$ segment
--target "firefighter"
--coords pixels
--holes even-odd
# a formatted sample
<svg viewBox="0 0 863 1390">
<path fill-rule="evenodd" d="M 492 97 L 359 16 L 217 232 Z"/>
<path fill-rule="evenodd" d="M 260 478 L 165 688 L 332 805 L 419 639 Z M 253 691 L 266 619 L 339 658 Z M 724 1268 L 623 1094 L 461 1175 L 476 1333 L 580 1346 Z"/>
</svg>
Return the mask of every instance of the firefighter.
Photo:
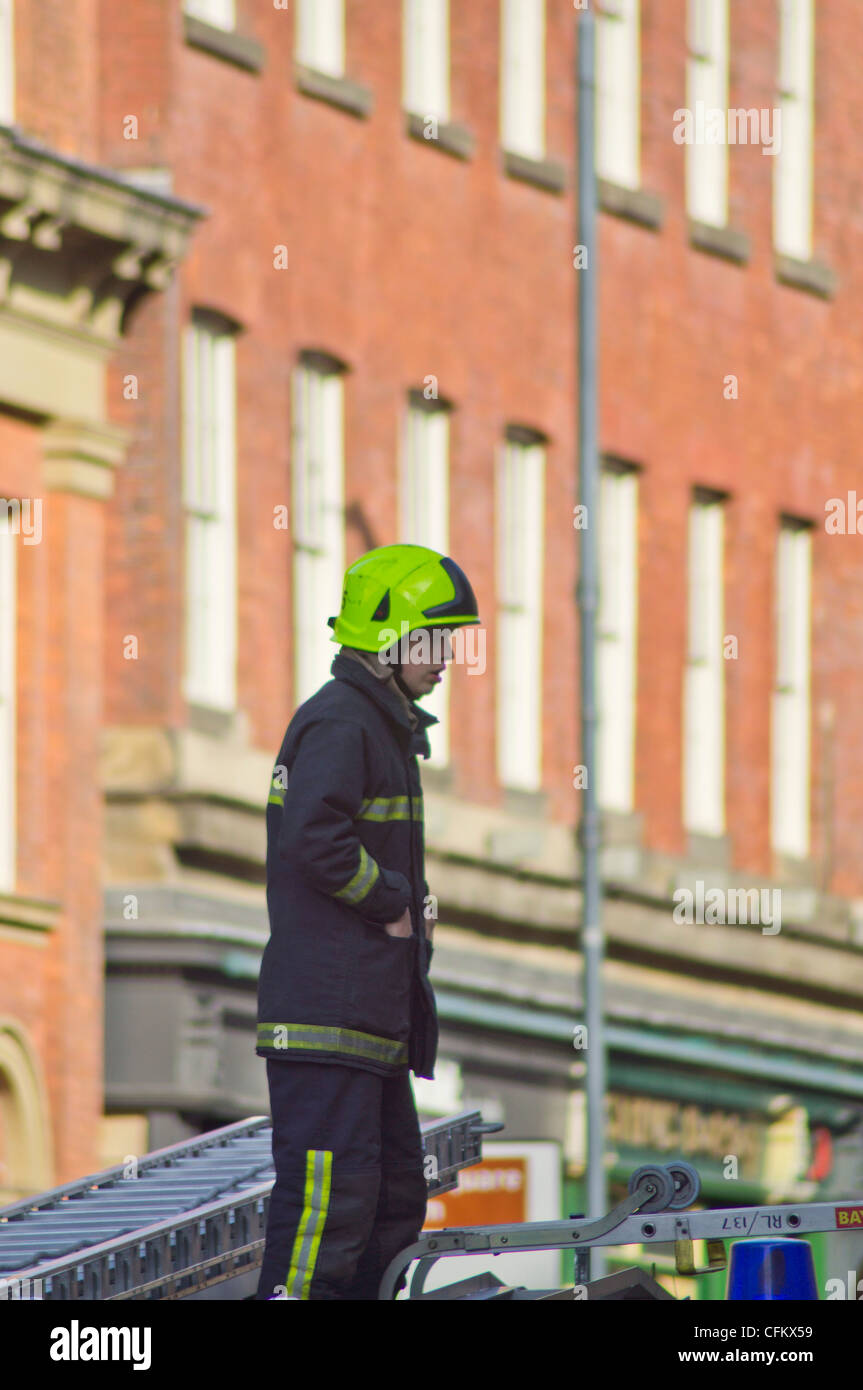
<svg viewBox="0 0 863 1390">
<path fill-rule="evenodd" d="M 409 1072 L 432 1079 L 438 1039 L 436 1008 L 429 977 L 433 922 L 424 870 L 423 803 L 417 756 L 431 753 L 426 730 L 438 720 L 416 704 L 437 685 L 452 654 L 451 629 L 479 622 L 475 593 L 455 561 L 423 546 L 396 545 L 374 548 L 346 571 L 340 615 L 328 620 L 340 649 L 331 665 L 332 678 L 298 708 L 288 727 L 273 774 L 267 810 L 267 896 L 270 930 L 259 977 L 257 1054 L 266 1059 L 276 1172 L 257 1299 L 372 1300 L 389 1260 L 418 1237 L 426 1217 L 426 1188 L 420 1132 Z"/>
</svg>

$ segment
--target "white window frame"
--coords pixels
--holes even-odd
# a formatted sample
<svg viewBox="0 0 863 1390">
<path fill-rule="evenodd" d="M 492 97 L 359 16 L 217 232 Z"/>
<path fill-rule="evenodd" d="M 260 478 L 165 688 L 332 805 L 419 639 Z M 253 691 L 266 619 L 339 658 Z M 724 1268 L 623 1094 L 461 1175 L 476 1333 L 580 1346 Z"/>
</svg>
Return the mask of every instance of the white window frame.
<svg viewBox="0 0 863 1390">
<path fill-rule="evenodd" d="M 781 123 L 779 153 L 774 155 L 773 206 L 773 239 L 776 252 L 801 261 L 811 260 L 813 239 L 815 32 L 815 0 L 780 0 L 779 110 Z"/>
<path fill-rule="evenodd" d="M 236 30 L 236 0 L 184 0 L 184 11 L 189 16 L 200 20 L 217 28 L 230 32 Z"/>
<path fill-rule="evenodd" d="M 688 0 L 687 108 L 692 112 L 696 131 L 700 128 L 695 114 L 700 103 L 706 112 L 718 109 L 726 119 L 728 107 L 729 34 L 729 0 Z M 726 227 L 728 220 L 728 142 L 724 138 L 716 143 L 694 142 L 686 145 L 686 199 L 688 216 L 699 222 L 716 227 Z"/>
<path fill-rule="evenodd" d="M 807 858 L 810 849 L 811 681 L 812 533 L 810 527 L 785 519 L 779 529 L 776 562 L 775 641 L 775 679 L 771 715 L 771 839 L 774 850 L 792 857 Z"/>
<path fill-rule="evenodd" d="M 403 109 L 422 117 L 448 121 L 450 116 L 450 81 L 449 0 L 403 0 Z"/>
<path fill-rule="evenodd" d="M 16 108 L 15 93 L 15 0 L 0 0 L 0 124 L 14 125 Z"/>
<path fill-rule="evenodd" d="M 15 893 L 17 878 L 17 767 L 16 750 L 17 740 L 17 527 L 11 522 L 6 507 L 0 507 L 0 890 Z"/>
<path fill-rule="evenodd" d="M 640 103 L 641 85 L 640 62 L 640 0 L 596 0 L 596 163 L 598 176 L 623 187 L 636 188 L 640 187 Z"/>
<path fill-rule="evenodd" d="M 683 820 L 687 831 L 717 837 L 725 833 L 725 661 L 723 649 L 724 625 L 724 501 L 718 497 L 697 494 L 690 507 L 688 523 L 688 584 L 687 654 L 684 683 Z"/>
<path fill-rule="evenodd" d="M 340 613 L 345 567 L 344 468 L 344 378 L 338 363 L 308 358 L 300 361 L 293 374 L 292 466 L 293 524 L 294 670 L 295 702 L 300 704 L 330 678 L 330 668 L 337 651 L 327 619 Z"/>
<path fill-rule="evenodd" d="M 597 664 L 599 784 L 598 800 L 605 809 L 630 813 L 634 804 L 637 673 L 638 583 L 638 477 L 636 469 L 605 465 L 600 476 L 599 601 L 597 624 Z"/>
<path fill-rule="evenodd" d="M 545 156 L 545 51 L 546 27 L 545 0 L 501 0 L 501 143 L 505 150 L 538 160 Z"/>
<path fill-rule="evenodd" d="M 297 0 L 296 58 L 304 66 L 334 77 L 343 77 L 345 73 L 345 23 L 344 0 Z"/>
<path fill-rule="evenodd" d="M 502 786 L 529 791 L 540 790 L 542 783 L 543 595 L 545 446 L 537 440 L 526 441 L 509 436 L 499 450 L 496 472 L 496 566 L 497 578 L 496 673 L 496 759 L 498 780 Z"/>
<path fill-rule="evenodd" d="M 436 408 L 429 408 L 425 401 L 420 404 L 414 395 L 408 402 L 405 418 L 399 505 L 401 543 L 423 545 L 445 555 L 449 553 L 449 482 L 450 410 L 438 402 Z M 440 685 L 428 696 L 423 698 L 423 707 L 440 721 L 427 732 L 431 750 L 428 765 L 442 767 L 450 762 L 450 689 L 452 668 L 451 663 Z"/>
<path fill-rule="evenodd" d="M 237 493 L 235 333 L 219 316 L 197 309 L 184 335 L 184 439 L 183 498 L 185 518 L 185 635 L 184 696 L 189 702 L 225 711 L 236 709 L 237 615 Z"/>
</svg>

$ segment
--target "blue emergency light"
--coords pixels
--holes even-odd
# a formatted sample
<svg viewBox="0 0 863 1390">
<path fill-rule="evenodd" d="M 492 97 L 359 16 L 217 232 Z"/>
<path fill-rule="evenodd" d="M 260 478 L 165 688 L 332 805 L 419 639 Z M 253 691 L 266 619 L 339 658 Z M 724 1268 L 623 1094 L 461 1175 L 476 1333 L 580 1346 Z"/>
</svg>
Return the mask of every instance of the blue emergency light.
<svg viewBox="0 0 863 1390">
<path fill-rule="evenodd" d="M 818 1301 L 818 1296 L 812 1251 L 809 1242 L 799 1239 L 776 1238 L 772 1239 L 739 1241 L 732 1245 L 729 1271 L 727 1301 L 797 1300 Z"/>
</svg>

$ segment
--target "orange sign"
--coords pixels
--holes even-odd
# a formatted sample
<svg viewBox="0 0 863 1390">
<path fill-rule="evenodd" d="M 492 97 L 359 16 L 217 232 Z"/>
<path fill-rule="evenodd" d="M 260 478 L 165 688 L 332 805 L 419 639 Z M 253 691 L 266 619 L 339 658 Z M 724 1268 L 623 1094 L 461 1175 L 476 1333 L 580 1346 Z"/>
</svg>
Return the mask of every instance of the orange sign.
<svg viewBox="0 0 863 1390">
<path fill-rule="evenodd" d="M 437 1230 L 445 1227 L 501 1224 L 527 1221 L 527 1157 L 501 1157 L 488 1159 L 460 1172 L 458 1189 L 429 1198 L 424 1230 Z"/>
</svg>

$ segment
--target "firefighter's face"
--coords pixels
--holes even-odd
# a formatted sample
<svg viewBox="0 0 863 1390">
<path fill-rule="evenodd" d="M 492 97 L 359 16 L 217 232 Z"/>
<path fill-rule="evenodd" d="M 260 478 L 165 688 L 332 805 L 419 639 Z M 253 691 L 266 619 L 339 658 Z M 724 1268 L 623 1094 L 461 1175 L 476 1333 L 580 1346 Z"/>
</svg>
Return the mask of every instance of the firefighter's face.
<svg viewBox="0 0 863 1390">
<path fill-rule="evenodd" d="M 447 661 L 452 659 L 452 644 L 450 632 L 445 629 L 434 629 L 410 635 L 418 640 L 410 642 L 408 660 L 402 662 L 400 669 L 401 679 L 414 699 L 420 698 L 432 692 L 443 679 Z"/>
</svg>

